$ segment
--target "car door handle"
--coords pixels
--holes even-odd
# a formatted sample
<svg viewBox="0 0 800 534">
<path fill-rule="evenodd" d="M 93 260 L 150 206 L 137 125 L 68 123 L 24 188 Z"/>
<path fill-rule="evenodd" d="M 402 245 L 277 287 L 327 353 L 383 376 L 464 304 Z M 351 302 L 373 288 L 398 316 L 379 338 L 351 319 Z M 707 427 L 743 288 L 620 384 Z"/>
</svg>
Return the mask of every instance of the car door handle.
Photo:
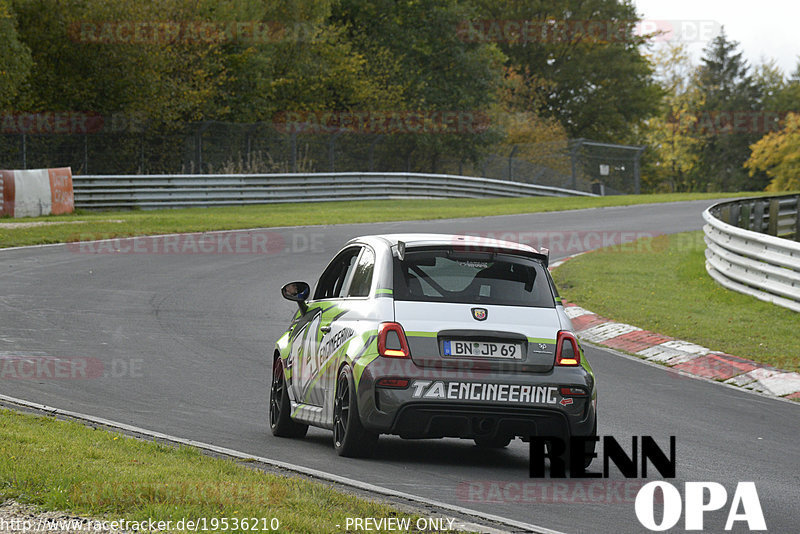
<svg viewBox="0 0 800 534">
<path fill-rule="evenodd" d="M 331 330 L 331 326 L 327 325 L 325 326 L 321 326 L 320 328 L 321 332 L 325 333 L 329 333 Z"/>
</svg>

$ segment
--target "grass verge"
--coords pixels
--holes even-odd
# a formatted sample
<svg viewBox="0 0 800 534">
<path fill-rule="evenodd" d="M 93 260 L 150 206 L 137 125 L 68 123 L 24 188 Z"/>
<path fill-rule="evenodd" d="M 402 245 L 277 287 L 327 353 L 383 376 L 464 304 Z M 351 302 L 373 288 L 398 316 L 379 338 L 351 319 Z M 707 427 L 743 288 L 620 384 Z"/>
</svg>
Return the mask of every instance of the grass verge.
<svg viewBox="0 0 800 534">
<path fill-rule="evenodd" d="M 567 262 L 554 271 L 554 278 L 564 298 L 605 317 L 738 356 L 790 371 L 800 371 L 800 338 L 798 334 L 798 313 L 724 288 L 712 280 L 705 270 L 703 233 L 698 231 L 640 240 L 631 245 L 612 247 L 585 254 Z"/>
<path fill-rule="evenodd" d="M 192 448 L 178 448 L 126 437 L 108 431 L 92 429 L 78 423 L 0 410 L 0 502 L 9 498 L 41 506 L 46 509 L 68 511 L 101 519 L 139 521 L 172 521 L 174 526 L 179 520 L 207 518 L 211 531 L 237 532 L 270 530 L 278 524 L 280 532 L 325 533 L 344 528 L 346 517 L 409 517 L 413 526 L 418 516 L 403 513 L 385 504 L 372 502 L 337 491 L 322 484 L 295 478 L 283 477 L 244 467 L 231 460 L 211 458 Z M 259 518 L 254 529 L 252 520 L 246 529 L 211 528 L 211 518 L 229 518 L 229 527 L 234 524 L 233 518 Z"/>
<path fill-rule="evenodd" d="M 265 227 L 437 219 L 541 212 L 719 198 L 752 195 L 752 193 L 683 193 L 675 194 L 611 196 L 607 197 L 536 197 L 505 199 L 404 199 L 380 201 L 359 201 L 283 204 L 231 207 L 91 212 L 82 211 L 69 215 L 19 219 L 0 219 L 0 248 L 6 247 L 158 234 Z M 28 223 L 49 223 L 32 227 Z"/>
</svg>

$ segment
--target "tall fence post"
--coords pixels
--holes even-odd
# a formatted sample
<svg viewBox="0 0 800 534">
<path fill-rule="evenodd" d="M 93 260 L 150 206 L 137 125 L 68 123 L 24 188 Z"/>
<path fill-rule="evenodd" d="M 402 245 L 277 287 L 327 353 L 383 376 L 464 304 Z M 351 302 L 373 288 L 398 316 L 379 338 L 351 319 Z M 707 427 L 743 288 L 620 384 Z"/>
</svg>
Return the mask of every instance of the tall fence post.
<svg viewBox="0 0 800 534">
<path fill-rule="evenodd" d="M 329 170 L 331 172 L 335 172 L 335 135 L 331 136 L 328 144 L 328 148 Z"/>
<path fill-rule="evenodd" d="M 25 133 L 21 133 L 21 143 L 22 169 L 25 170 L 27 169 L 27 137 Z"/>
<path fill-rule="evenodd" d="M 508 158 L 508 180 L 511 181 L 513 180 L 513 158 L 518 149 L 518 145 L 514 145 L 514 146 L 511 151 Z"/>
<path fill-rule="evenodd" d="M 290 173 L 297 173 L 297 136 L 296 132 L 292 132 L 290 136 Z"/>
<path fill-rule="evenodd" d="M 634 155 L 634 193 L 638 195 L 641 193 L 641 173 L 640 164 L 641 156 L 646 147 L 642 146 L 637 149 Z"/>
<path fill-rule="evenodd" d="M 197 164 L 196 173 L 202 173 L 202 126 L 197 131 L 195 137 L 195 150 L 196 148 L 195 156 L 195 160 Z"/>
<path fill-rule="evenodd" d="M 573 190 L 577 189 L 577 154 L 583 142 L 583 139 L 575 139 L 573 147 L 570 151 L 571 169 L 571 186 Z"/>
<path fill-rule="evenodd" d="M 374 172 L 374 155 L 375 147 L 377 143 L 383 136 L 383 134 L 377 134 L 371 142 L 369 146 L 369 172 Z"/>
</svg>

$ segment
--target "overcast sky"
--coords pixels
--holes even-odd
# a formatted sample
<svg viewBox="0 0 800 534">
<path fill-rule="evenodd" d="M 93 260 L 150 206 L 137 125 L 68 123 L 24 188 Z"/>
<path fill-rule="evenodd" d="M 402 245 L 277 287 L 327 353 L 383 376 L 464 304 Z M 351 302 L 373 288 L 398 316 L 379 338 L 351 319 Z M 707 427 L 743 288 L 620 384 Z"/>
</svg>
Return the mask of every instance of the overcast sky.
<svg viewBox="0 0 800 534">
<path fill-rule="evenodd" d="M 639 14 L 644 19 L 643 26 L 646 30 L 648 25 L 660 28 L 683 26 L 685 35 L 683 39 L 689 42 L 694 61 L 699 63 L 703 48 L 719 33 L 719 29 L 723 24 L 728 38 L 739 42 L 741 50 L 751 66 L 761 63 L 763 58 L 774 58 L 786 74 L 791 74 L 796 68 L 800 51 L 800 0 L 761 0 L 757 2 L 727 0 L 633 0 Z"/>
</svg>

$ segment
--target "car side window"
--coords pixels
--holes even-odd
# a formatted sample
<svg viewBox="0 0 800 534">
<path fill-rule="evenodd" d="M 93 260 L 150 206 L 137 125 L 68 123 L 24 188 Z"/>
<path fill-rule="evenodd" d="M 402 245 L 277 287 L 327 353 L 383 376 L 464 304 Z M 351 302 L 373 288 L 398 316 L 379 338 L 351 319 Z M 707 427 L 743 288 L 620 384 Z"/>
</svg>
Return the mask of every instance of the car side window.
<svg viewBox="0 0 800 534">
<path fill-rule="evenodd" d="M 360 246 L 347 249 L 341 253 L 334 259 L 321 276 L 316 288 L 314 300 L 338 298 L 343 296 L 342 291 L 350 273 L 354 266 L 361 250 Z"/>
<path fill-rule="evenodd" d="M 375 255 L 371 248 L 364 247 L 355 269 L 348 294 L 349 297 L 365 297 L 369 296 L 371 286 L 375 260 Z"/>
</svg>

